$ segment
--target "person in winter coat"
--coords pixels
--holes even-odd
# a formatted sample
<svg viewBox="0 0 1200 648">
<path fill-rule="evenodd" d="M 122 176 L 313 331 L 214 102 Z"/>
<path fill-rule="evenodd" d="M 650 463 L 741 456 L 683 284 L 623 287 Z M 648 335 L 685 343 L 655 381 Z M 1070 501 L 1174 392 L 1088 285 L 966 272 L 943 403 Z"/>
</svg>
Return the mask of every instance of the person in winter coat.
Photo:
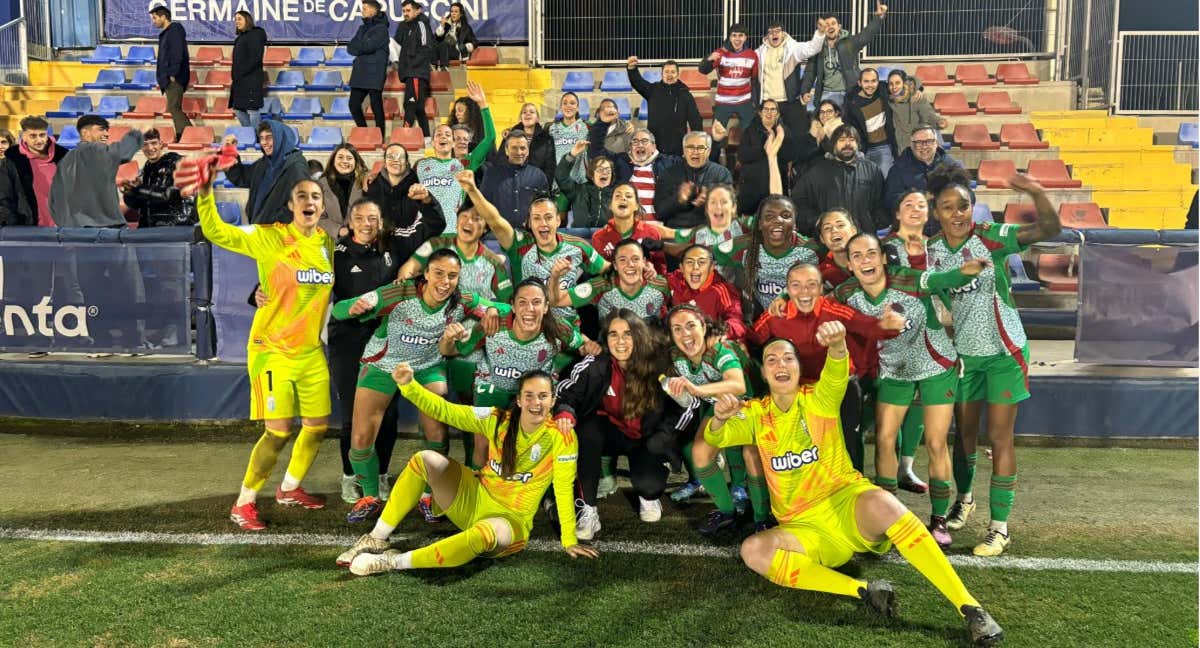
<svg viewBox="0 0 1200 648">
<path fill-rule="evenodd" d="M 95 115 L 84 115 L 77 120 L 77 128 L 81 139 L 80 144 L 59 162 L 50 191 L 50 210 L 58 227 L 125 227 L 127 222 L 120 207 L 116 187 L 116 176 L 119 166 L 133 159 L 142 146 L 144 133 L 134 128 L 119 141 L 110 145 L 108 139 L 109 124 L 106 119 Z"/>
<path fill-rule="evenodd" d="M 422 11 L 422 6 L 414 0 L 405 0 L 401 3 L 403 19 L 395 31 L 394 40 L 400 47 L 398 67 L 400 80 L 404 83 L 404 125 L 411 127 L 415 121 L 421 129 L 425 138 L 430 138 L 431 132 L 425 110 L 426 99 L 430 96 L 429 80 L 434 52 L 434 39 L 428 18 Z"/>
<path fill-rule="evenodd" d="M 648 117 L 646 125 L 655 136 L 658 150 L 665 154 L 681 155 L 683 149 L 682 138 L 689 132 L 702 130 L 702 121 L 690 90 L 679 79 L 679 65 L 674 61 L 668 61 L 663 65 L 661 82 L 649 83 L 643 78 L 637 68 L 639 59 L 632 55 L 627 61 L 627 72 L 631 85 L 638 94 L 647 100 Z"/>
<path fill-rule="evenodd" d="M 656 180 L 655 197 L 655 216 L 669 227 L 678 229 L 704 224 L 706 220 L 704 208 L 708 188 L 717 184 L 732 184 L 732 175 L 728 169 L 710 160 L 710 153 L 713 148 L 712 137 L 702 131 L 689 133 L 683 141 L 685 151 L 682 164 L 672 165 Z"/>
<path fill-rule="evenodd" d="M 849 213 L 859 231 L 875 232 L 889 226 L 891 218 L 884 205 L 884 178 L 878 167 L 859 152 L 859 134 L 853 126 L 844 123 L 832 136 L 834 151 L 816 162 L 800 177 L 793 189 L 791 197 L 796 208 L 795 221 L 796 231 L 810 238 L 816 237 L 815 225 L 821 213 L 836 208 L 843 208 Z"/>
<path fill-rule="evenodd" d="M 899 199 L 910 189 L 926 190 L 927 185 L 926 178 L 930 171 L 944 163 L 962 168 L 961 162 L 951 157 L 938 143 L 934 127 L 926 124 L 916 126 L 910 134 L 910 147 L 904 151 L 888 173 L 885 188 L 885 206 L 890 210 L 895 210 L 899 203 Z"/>
<path fill-rule="evenodd" d="M 858 82 L 860 71 L 858 64 L 858 53 L 873 40 L 881 29 L 888 7 L 877 2 L 875 14 L 862 31 L 854 35 L 843 29 L 835 14 L 821 14 L 818 29 L 824 33 L 820 47 L 804 70 L 799 89 L 806 103 L 832 97 L 844 104 L 843 98 Z"/>
<path fill-rule="evenodd" d="M 258 142 L 264 156 L 250 164 L 236 163 L 226 171 L 226 178 L 237 187 L 248 188 L 249 193 L 244 212 L 249 224 L 291 223 L 292 213 L 287 206 L 293 186 L 301 180 L 310 178 L 307 162 L 298 148 L 298 136 L 295 130 L 279 121 L 263 119 L 257 129 Z M 236 137 L 228 134 L 223 143 L 237 145 Z"/>
<path fill-rule="evenodd" d="M 31 206 L 21 186 L 21 181 L 14 164 L 6 158 L 0 158 L 0 227 L 7 226 L 31 226 L 37 223 Z"/>
<path fill-rule="evenodd" d="M 317 223 L 335 241 L 346 234 L 349 208 L 362 197 L 368 170 L 360 154 L 351 144 L 344 143 L 337 146 L 330 155 L 321 177 L 318 181 L 324 196 L 325 212 Z"/>
<path fill-rule="evenodd" d="M 369 98 L 376 125 L 386 140 L 387 134 L 382 92 L 386 81 L 389 57 L 388 20 L 376 0 L 364 0 L 362 4 L 362 23 L 347 46 L 347 52 L 354 57 L 349 83 L 350 88 L 349 109 L 356 125 L 360 127 L 367 126 L 362 106 L 363 100 Z"/>
<path fill-rule="evenodd" d="M 505 133 L 505 137 L 512 133 L 523 133 L 528 141 L 528 154 L 525 162 L 529 165 L 538 169 L 544 174 L 548 182 L 552 182 L 555 177 L 556 159 L 555 143 L 548 130 L 539 123 L 539 114 L 538 107 L 532 103 L 525 103 L 521 108 L 520 121 Z M 499 162 L 508 157 L 507 150 L 501 149 L 491 154 L 491 160 Z"/>
<path fill-rule="evenodd" d="M 608 210 L 611 202 L 613 189 L 613 162 L 606 157 L 596 157 L 589 160 L 587 167 L 587 179 L 584 183 L 575 182 L 571 173 L 577 159 L 588 147 L 587 141 L 579 141 L 563 158 L 559 163 L 556 172 L 556 179 L 560 188 L 569 201 L 572 215 L 569 227 L 576 228 L 595 228 L 603 226 L 608 220 Z"/>
<path fill-rule="evenodd" d="M 257 128 L 260 118 L 260 112 L 264 102 L 264 87 L 266 83 L 266 76 L 263 66 L 263 57 L 268 38 L 266 32 L 260 27 L 256 26 L 250 13 L 246 11 L 239 11 L 235 16 L 235 24 L 237 35 L 232 49 L 229 106 L 241 126 Z"/>
<path fill-rule="evenodd" d="M 174 152 L 167 152 L 157 129 L 151 128 L 144 132 L 142 152 L 146 160 L 136 180 L 124 183 L 121 188 L 126 206 L 137 210 L 139 214 L 138 228 L 165 226 L 189 226 L 197 224 L 198 218 L 193 200 L 183 198 L 174 180 L 175 169 L 183 156 Z"/>
<path fill-rule="evenodd" d="M 744 130 L 755 116 L 755 109 L 759 104 L 759 63 L 757 53 L 752 49 L 746 47 L 748 33 L 744 25 L 737 23 L 729 27 L 728 39 L 698 65 L 699 72 L 706 75 L 716 69 L 718 77 L 715 98 L 714 118 L 728 128 L 730 117 L 736 114 L 740 125 Z"/>
<path fill-rule="evenodd" d="M 186 31 L 182 25 L 172 22 L 170 10 L 166 6 L 159 5 L 150 10 L 154 26 L 160 30 L 156 66 L 156 79 L 161 92 L 166 96 L 166 110 L 172 116 L 177 142 L 185 127 L 193 125 L 182 109 L 182 98 L 190 80 L 190 62 Z"/>
<path fill-rule="evenodd" d="M 787 174 L 787 162 L 796 162 L 808 159 L 817 151 L 816 141 L 808 133 L 800 134 L 793 133 L 781 121 L 779 105 L 775 100 L 768 99 L 763 102 L 756 118 L 748 123 L 743 132 L 739 153 L 741 168 L 738 202 L 740 213 L 751 214 L 756 213 L 761 200 L 771 193 L 770 188 L 769 162 L 765 148 L 769 132 L 783 133 L 783 141 L 778 155 L 780 187 L 784 185 Z"/>
<path fill-rule="evenodd" d="M 614 161 L 615 184 L 627 182 L 634 186 L 637 192 L 638 202 L 647 218 L 654 220 L 657 179 L 671 166 L 683 163 L 679 156 L 660 154 L 657 149 L 654 135 L 646 128 L 635 129 L 630 141 L 630 147 L 628 153 L 617 153 L 606 149 L 607 139 L 604 128 L 593 125 L 588 134 L 590 156 L 607 156 Z"/>
<path fill-rule="evenodd" d="M 450 5 L 449 10 L 437 27 L 434 33 L 438 43 L 438 65 L 444 71 L 449 70 L 449 63 L 452 56 L 465 64 L 471 54 L 478 46 L 478 41 L 470 24 L 462 3 L 456 1 Z"/>
<path fill-rule="evenodd" d="M 34 220 L 26 224 L 47 227 L 55 227 L 49 204 L 52 181 L 59 164 L 68 153 L 67 149 L 57 145 L 53 137 L 48 135 L 49 124 L 40 116 L 27 116 L 20 121 L 21 132 L 19 144 L 9 147 L 5 152 L 5 157 L 16 173 L 18 180 L 18 187 L 30 207 Z"/>
<path fill-rule="evenodd" d="M 861 150 L 866 157 L 880 167 L 880 171 L 886 176 L 894 161 L 897 153 L 891 109 L 886 88 L 879 80 L 877 71 L 872 68 L 866 68 L 861 71 L 859 82 L 845 97 L 843 116 L 844 123 L 854 126 L 861 136 Z"/>
<path fill-rule="evenodd" d="M 629 151 L 632 137 L 635 128 L 633 124 L 620 118 L 616 101 L 606 98 L 601 101 L 595 114 L 596 118 L 591 127 L 601 129 L 604 143 L 604 149 L 615 154 L 625 153 Z"/>
<path fill-rule="evenodd" d="M 945 128 L 948 124 L 947 120 L 937 115 L 927 98 L 920 95 L 916 81 L 908 77 L 903 70 L 892 70 L 887 77 L 888 99 L 890 105 L 897 155 L 903 155 L 904 151 L 909 148 L 912 133 L 919 124 L 936 125 L 939 130 Z"/>
<path fill-rule="evenodd" d="M 802 95 L 798 70 L 805 61 L 819 52 L 823 38 L 824 21 L 818 19 L 817 28 L 810 41 L 800 42 L 793 39 L 784 29 L 782 23 L 776 22 L 769 23 L 764 43 L 755 51 L 758 57 L 760 94 L 761 100 L 774 99 L 780 103 L 782 121 L 794 133 L 806 132 L 808 128 L 808 113 Z"/>
<path fill-rule="evenodd" d="M 416 174 L 411 168 L 406 150 L 399 144 L 391 144 L 384 150 L 384 166 L 382 172 L 368 185 L 365 196 L 380 205 L 385 242 L 399 267 L 428 239 L 441 234 L 446 229 L 446 221 L 441 207 L 418 182 Z"/>
<path fill-rule="evenodd" d="M 504 158 L 491 160 L 483 168 L 483 181 L 480 185 L 481 192 L 492 202 L 503 217 L 514 227 L 523 227 L 526 222 L 531 201 L 540 192 L 548 192 L 550 188 L 549 180 L 542 170 L 527 163 L 530 155 L 530 143 L 523 130 L 515 129 L 504 138 Z"/>
</svg>

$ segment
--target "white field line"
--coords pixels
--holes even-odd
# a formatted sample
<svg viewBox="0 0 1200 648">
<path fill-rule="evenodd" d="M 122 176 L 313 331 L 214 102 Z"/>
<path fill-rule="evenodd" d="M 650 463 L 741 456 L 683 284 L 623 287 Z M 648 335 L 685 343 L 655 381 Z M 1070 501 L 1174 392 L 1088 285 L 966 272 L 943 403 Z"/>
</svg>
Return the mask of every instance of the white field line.
<svg viewBox="0 0 1200 648">
<path fill-rule="evenodd" d="M 356 536 L 329 534 L 171 533 L 130 531 L 112 532 L 54 529 L 37 529 L 0 527 L 0 539 L 95 543 L 200 545 L 205 546 L 314 546 L 347 547 L 354 543 Z M 978 558 L 973 556 L 951 555 L 948 560 L 957 567 L 1044 571 L 1109 572 L 1124 573 L 1198 573 L 1198 563 L 1003 556 L 992 558 Z M 735 548 L 702 545 L 655 543 L 631 541 L 598 541 L 593 544 L 603 553 L 735 558 Z M 541 552 L 561 552 L 559 543 L 546 540 L 531 540 L 527 546 L 529 550 Z M 893 554 L 882 557 L 885 562 L 902 563 L 903 559 Z"/>
</svg>

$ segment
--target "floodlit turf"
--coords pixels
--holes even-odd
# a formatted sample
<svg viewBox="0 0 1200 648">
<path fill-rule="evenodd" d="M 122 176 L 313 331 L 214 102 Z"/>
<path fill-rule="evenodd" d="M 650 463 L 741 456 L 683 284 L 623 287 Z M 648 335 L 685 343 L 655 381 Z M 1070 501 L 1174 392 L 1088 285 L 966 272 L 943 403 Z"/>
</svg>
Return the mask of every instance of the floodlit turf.
<svg viewBox="0 0 1200 648">
<path fill-rule="evenodd" d="M 877 619 L 852 600 L 778 588 L 746 570 L 736 559 L 607 552 L 597 562 L 575 561 L 560 553 L 535 551 L 454 570 L 355 579 L 332 565 L 339 548 L 326 546 L 215 546 L 88 543 L 0 540 L 0 646 L 82 645 L 125 646 L 458 646 L 462 645 L 617 646 L 961 646 L 966 633 L 951 606 L 908 565 L 859 558 L 845 569 L 851 574 L 892 580 L 899 594 L 901 618 L 892 622 Z M 0 528 L 236 533 L 226 516 L 251 443 L 129 443 L 0 434 Z M 1012 557 L 1196 562 L 1197 458 L 1195 451 L 1020 448 L 1021 478 L 1012 521 Z M 1012 646 L 1197 646 L 1197 574 L 1150 574 L 962 567 L 959 574 L 1002 624 Z M 603 501 L 601 539 L 706 546 L 691 528 L 708 509 L 702 501 L 681 509 L 667 502 L 659 525 L 641 524 L 623 496 Z M 347 507 L 336 498 L 336 445 L 325 445 L 309 489 L 331 494 L 331 506 L 323 511 L 281 510 L 266 502 L 262 511 L 276 533 L 356 534 L 340 520 Z M 968 554 L 985 523 L 988 462 L 981 454 L 977 490 L 982 505 L 967 530 L 958 533 L 951 553 Z M 424 525 L 411 515 L 400 528 L 401 548 L 416 546 L 451 529 Z M 928 499 L 907 494 L 903 498 L 922 518 L 928 514 Z M 534 538 L 556 540 L 546 521 L 539 519 Z M 400 466 L 415 444 L 403 442 L 394 464 Z"/>
</svg>

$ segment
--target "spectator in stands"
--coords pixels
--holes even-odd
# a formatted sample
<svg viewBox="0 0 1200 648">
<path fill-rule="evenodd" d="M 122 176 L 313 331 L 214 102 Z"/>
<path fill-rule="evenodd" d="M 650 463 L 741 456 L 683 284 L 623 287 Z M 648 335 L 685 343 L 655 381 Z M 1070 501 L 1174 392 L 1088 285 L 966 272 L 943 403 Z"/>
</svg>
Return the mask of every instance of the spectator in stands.
<svg viewBox="0 0 1200 648">
<path fill-rule="evenodd" d="M 349 107 L 356 126 L 365 127 L 366 122 L 362 107 L 363 100 L 369 98 L 376 125 L 386 139 L 386 118 L 383 102 L 383 88 L 386 81 L 389 57 L 388 20 L 377 0 L 362 0 L 362 23 L 347 46 L 347 52 L 354 57 L 349 83 L 350 88 Z"/>
<path fill-rule="evenodd" d="M 189 226 L 197 224 L 198 218 L 193 200 L 183 198 L 174 181 L 175 170 L 182 156 L 174 152 L 168 152 L 157 129 L 152 128 L 145 131 L 143 137 L 142 152 L 146 160 L 138 176 L 133 180 L 124 182 L 121 186 L 126 206 L 137 210 L 139 214 L 138 228 L 165 226 Z"/>
<path fill-rule="evenodd" d="M 646 121 L 649 129 L 655 136 L 660 151 L 666 154 L 681 155 L 681 143 L 685 134 L 702 130 L 703 124 L 691 92 L 679 79 L 679 65 L 673 60 L 665 62 L 662 69 L 662 80 L 654 83 L 647 82 L 637 69 L 638 57 L 632 56 L 627 59 L 627 72 L 631 85 L 638 94 L 647 100 L 648 117 Z"/>
<path fill-rule="evenodd" d="M 172 21 L 170 11 L 166 6 L 160 5 L 150 10 L 154 26 L 159 29 L 156 76 L 159 89 L 166 97 L 166 107 L 172 118 L 176 135 L 174 141 L 178 141 L 185 127 L 191 126 L 191 122 L 182 109 L 182 98 L 190 80 L 190 60 L 186 32 L 183 26 Z"/>
<path fill-rule="evenodd" d="M 474 149 L 484 138 L 484 123 L 480 106 L 468 96 L 456 98 L 451 106 L 450 112 L 447 118 L 446 124 L 452 127 L 462 124 L 470 128 L 472 135 L 467 147 L 468 150 Z"/>
<path fill-rule="evenodd" d="M 445 232 L 446 224 L 442 209 L 425 188 L 419 184 L 415 173 L 410 166 L 407 151 L 399 144 L 391 144 L 384 150 L 384 170 L 368 184 L 366 196 L 379 205 L 382 213 L 385 242 L 398 266 L 408 259 L 416 249 L 428 239 Z"/>
<path fill-rule="evenodd" d="M 19 187 L 34 214 L 35 222 L 27 224 L 45 227 L 56 227 L 49 205 L 52 181 L 59 163 L 66 155 L 68 151 L 55 143 L 54 138 L 48 135 L 49 125 L 44 118 L 36 116 L 27 116 L 20 121 L 21 135 L 19 145 L 7 148 L 4 155 L 16 172 L 20 183 Z"/>
<path fill-rule="evenodd" d="M 834 131 L 843 124 L 841 104 L 833 99 L 824 99 L 819 102 L 817 112 L 817 119 L 813 121 L 809 132 L 821 147 L 823 153 L 832 151 L 832 142 L 830 137 Z"/>
<path fill-rule="evenodd" d="M 587 141 L 578 141 L 557 165 L 556 178 L 559 188 L 569 202 L 572 214 L 569 228 L 595 228 L 603 226 L 609 220 L 609 206 L 612 201 L 613 189 L 613 163 L 609 158 L 601 156 L 593 158 L 588 162 L 586 180 L 581 183 L 573 179 L 572 173 L 577 157 L 582 155 L 588 146 Z"/>
<path fill-rule="evenodd" d="M 514 227 L 522 227 L 527 219 L 529 206 L 536 193 L 549 191 L 550 183 L 544 172 L 538 168 L 527 163 L 530 149 L 529 139 L 523 130 L 514 129 L 504 137 L 504 158 L 494 158 L 483 167 L 484 178 L 480 190 L 496 207 L 502 216 Z"/>
<path fill-rule="evenodd" d="M 801 84 L 797 70 L 807 60 L 817 54 L 822 46 L 824 21 L 818 20 L 816 29 L 811 40 L 803 43 L 794 40 L 784 29 L 781 22 L 769 23 L 764 43 L 756 51 L 759 63 L 760 100 L 773 99 L 779 103 L 782 121 L 794 133 L 807 132 L 809 119 L 805 102 L 801 100 Z"/>
<path fill-rule="evenodd" d="M 16 144 L 16 139 L 12 133 L 12 132 L 7 129 L 0 128 L 0 156 L 4 155 L 8 149 Z"/>
<path fill-rule="evenodd" d="M 773 132 L 783 138 L 778 157 L 778 170 L 780 187 L 784 186 L 787 171 L 786 162 L 810 158 L 818 149 L 815 140 L 807 134 L 796 135 L 781 122 L 779 104 L 776 100 L 768 99 L 763 102 L 756 117 L 744 127 L 739 153 L 741 166 L 740 185 L 737 201 L 742 212 L 750 214 L 757 212 L 759 202 L 770 193 L 770 174 L 766 146 L 769 133 Z"/>
<path fill-rule="evenodd" d="M 399 61 L 398 65 L 400 78 L 404 84 L 404 122 L 406 126 L 412 126 L 415 120 L 421 129 L 428 148 L 431 133 L 425 110 L 425 103 L 430 94 L 430 79 L 431 65 L 434 54 L 434 39 L 428 18 L 422 11 L 422 6 L 414 0 L 405 0 L 401 3 L 403 19 L 395 31 L 394 40 L 400 47 Z"/>
<path fill-rule="evenodd" d="M 268 39 L 265 31 L 260 27 L 256 26 L 250 13 L 246 11 L 238 11 L 235 16 L 236 38 L 232 49 L 231 72 L 232 83 L 230 88 L 229 105 L 241 126 L 257 128 L 260 118 L 260 112 L 264 102 L 264 90 L 267 80 L 263 65 L 263 58 Z"/>
<path fill-rule="evenodd" d="M 844 123 L 854 126 L 862 138 L 862 153 L 878 166 L 885 177 L 894 162 L 896 154 L 894 130 L 887 90 L 880 85 L 877 71 L 871 67 L 861 71 L 858 85 L 845 98 L 843 118 Z"/>
<path fill-rule="evenodd" d="M 938 143 L 934 127 L 923 123 L 912 130 L 910 137 L 910 147 L 904 150 L 887 175 L 885 190 L 885 206 L 890 210 L 896 210 L 899 198 L 910 189 L 926 189 L 927 185 L 926 178 L 929 172 L 943 163 L 962 168 L 962 163 L 951 157 Z"/>
<path fill-rule="evenodd" d="M 0 158 L 0 226 L 25 226 L 36 225 L 36 217 L 34 213 L 34 208 L 23 189 L 21 179 L 14 162 L 8 159 L 6 152 L 10 149 L 16 150 L 15 141 L 11 133 L 5 129 L 0 129 L 0 152 L 5 153 Z"/>
<path fill-rule="evenodd" d="M 615 101 L 609 98 L 605 98 L 600 102 L 592 128 L 601 129 L 604 143 L 604 149 L 612 154 L 628 153 L 633 133 L 635 129 L 633 124 L 620 118 L 619 110 Z"/>
<path fill-rule="evenodd" d="M 717 73 L 717 83 L 715 97 L 714 119 L 728 127 L 730 118 L 736 114 L 741 128 L 746 129 L 755 115 L 755 108 L 759 102 L 759 65 L 757 53 L 752 49 L 747 48 L 748 33 L 744 25 L 735 22 L 728 30 L 728 38 L 705 59 L 701 61 L 698 67 L 700 73 L 707 75 L 715 69 Z"/>
<path fill-rule="evenodd" d="M 538 107 L 532 103 L 525 103 L 522 107 L 520 113 L 520 121 L 505 133 L 505 137 L 512 133 L 520 133 L 524 134 L 528 143 L 528 154 L 526 160 L 527 164 L 542 171 L 548 181 L 552 182 L 555 176 L 556 157 L 555 144 L 549 133 L 539 122 L 539 114 Z M 505 149 L 492 153 L 491 160 L 498 161 L 505 159 L 509 155 Z"/>
<path fill-rule="evenodd" d="M 792 200 L 796 207 L 796 230 L 809 238 L 816 237 L 815 225 L 820 214 L 840 207 L 850 214 L 859 231 L 874 232 L 887 227 L 891 220 L 884 206 L 884 178 L 877 165 L 864 157 L 859 151 L 859 134 L 853 126 L 844 124 L 832 134 L 833 151 L 814 163 L 806 173 L 800 176 L 793 189 Z"/>
<path fill-rule="evenodd" d="M 929 102 L 922 94 L 918 88 L 916 80 L 909 78 L 905 72 L 897 69 L 890 72 L 887 79 L 889 100 L 897 155 L 902 155 L 909 147 L 912 134 L 916 126 L 923 124 L 936 125 L 938 129 L 944 129 L 948 124 L 947 120 L 938 116 Z"/>
<path fill-rule="evenodd" d="M 607 155 L 613 160 L 615 173 L 614 182 L 618 184 L 628 182 L 635 187 L 641 208 L 648 219 L 655 219 L 654 197 L 657 180 L 670 166 L 682 163 L 681 158 L 673 155 L 663 155 L 657 150 L 655 136 L 647 129 L 643 128 L 635 130 L 631 138 L 629 152 L 617 154 L 606 149 L 607 138 L 602 137 L 602 129 L 593 128 L 589 134 L 589 148 L 592 156 Z"/>
<path fill-rule="evenodd" d="M 450 5 L 449 10 L 437 27 L 435 34 L 438 44 L 439 68 L 444 71 L 448 71 L 451 56 L 459 60 L 465 65 L 471 54 L 478 46 L 478 41 L 470 24 L 462 3 L 456 1 Z"/>
<path fill-rule="evenodd" d="M 877 1 L 875 13 L 861 33 L 853 35 L 843 29 L 835 14 L 821 14 L 818 28 L 824 32 L 824 38 L 818 51 L 805 69 L 801 83 L 801 93 L 806 104 L 814 100 L 818 101 L 830 97 L 834 98 L 844 105 L 843 97 L 857 84 L 860 76 L 858 61 L 859 51 L 872 41 L 881 29 L 888 7 Z"/>
<path fill-rule="evenodd" d="M 360 154 L 352 144 L 344 143 L 337 146 L 330 155 L 321 177 L 318 181 L 323 193 L 325 212 L 318 221 L 318 225 L 335 240 L 348 234 L 346 215 L 349 211 L 349 207 L 361 198 L 365 189 L 368 169 Z"/>
<path fill-rule="evenodd" d="M 80 144 L 62 159 L 53 180 L 50 195 L 50 209 L 56 223 L 62 227 L 125 227 L 127 223 L 120 206 L 116 186 L 116 177 L 119 166 L 131 160 L 143 146 L 143 132 L 132 129 L 118 142 L 110 146 L 108 140 L 109 125 L 106 119 L 95 115 L 84 115 L 78 119 L 76 127 L 80 136 Z"/>
<path fill-rule="evenodd" d="M 298 181 L 311 178 L 306 160 L 297 147 L 299 140 L 296 130 L 278 121 L 264 118 L 257 128 L 258 140 L 263 156 L 251 164 L 236 163 L 226 171 L 226 178 L 237 187 L 248 188 L 249 193 L 245 208 L 245 214 L 249 224 L 268 224 L 278 222 L 290 222 L 291 212 L 287 205 L 293 187 Z M 227 134 L 223 143 L 237 145 L 236 137 Z"/>
<path fill-rule="evenodd" d="M 704 224 L 706 220 L 704 207 L 709 187 L 718 184 L 732 184 L 732 177 L 729 169 L 709 160 L 713 146 L 712 137 L 702 131 L 695 131 L 687 134 L 683 141 L 684 154 L 683 163 L 670 166 L 656 181 L 655 194 L 655 211 L 657 218 L 670 228 L 684 228 Z M 714 124 L 714 133 L 719 132 L 720 124 Z"/>
<path fill-rule="evenodd" d="M 476 81 L 468 81 L 466 90 L 470 103 L 479 111 L 484 135 L 480 139 L 466 123 L 456 123 L 451 125 L 454 157 L 468 169 L 474 171 L 479 169 L 488 159 L 494 148 L 496 133 L 494 123 L 484 90 Z"/>
<path fill-rule="evenodd" d="M 579 98 L 574 92 L 564 92 L 560 100 L 559 113 L 551 124 L 546 128 L 554 144 L 556 165 L 560 163 L 566 154 L 580 141 L 587 141 L 589 133 L 589 126 L 579 113 Z M 570 171 L 571 179 L 576 183 L 583 183 L 587 181 L 587 166 L 590 158 L 586 153 L 574 156 L 574 164 Z M 561 192 L 555 200 L 560 213 L 565 213 L 570 205 L 570 199 Z M 548 177 L 554 180 L 554 175 Z"/>
</svg>

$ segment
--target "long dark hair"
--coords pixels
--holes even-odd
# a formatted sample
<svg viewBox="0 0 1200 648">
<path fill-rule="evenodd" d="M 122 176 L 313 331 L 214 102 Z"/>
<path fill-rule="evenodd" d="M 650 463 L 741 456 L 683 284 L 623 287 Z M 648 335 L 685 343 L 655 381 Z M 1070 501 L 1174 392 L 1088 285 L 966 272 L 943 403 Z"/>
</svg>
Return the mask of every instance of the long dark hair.
<svg viewBox="0 0 1200 648">
<path fill-rule="evenodd" d="M 619 308 L 608 315 L 602 322 L 600 336 L 607 350 L 608 333 L 614 321 L 621 320 L 628 325 L 634 342 L 633 351 L 623 371 L 625 380 L 622 398 L 622 418 L 627 421 L 638 420 L 658 405 L 661 393 L 657 377 L 665 372 L 667 365 L 665 361 L 669 354 L 660 353 L 663 342 L 660 334 L 629 308 Z"/>
<path fill-rule="evenodd" d="M 541 334 L 545 337 L 546 341 L 556 348 L 556 350 L 561 351 L 561 326 L 548 311 L 541 318 Z M 515 306 L 518 294 L 523 287 L 534 287 L 540 291 L 548 304 L 549 300 L 549 293 L 546 284 L 542 279 L 535 277 L 530 277 L 523 280 L 515 287 L 511 301 L 515 314 Z"/>
<path fill-rule="evenodd" d="M 505 477 L 511 476 L 515 471 L 521 409 L 519 402 L 519 394 L 527 381 L 538 378 L 542 378 L 550 382 L 552 394 L 554 383 L 551 374 L 539 369 L 531 369 L 521 374 L 517 384 L 517 397 L 506 411 L 504 416 L 497 418 L 496 425 L 493 436 L 493 445 L 501 445 L 501 465 L 500 476 Z M 501 440 L 501 425 L 507 420 L 507 428 Z"/>
<path fill-rule="evenodd" d="M 627 246 L 635 246 L 640 250 L 643 256 L 643 262 L 648 259 L 648 253 L 641 241 L 631 238 L 627 238 L 620 241 L 614 246 L 612 256 L 613 260 L 608 271 L 605 276 L 614 286 L 618 285 L 618 272 L 615 265 L 615 262 L 618 250 Z M 643 278 L 643 284 L 647 283 Z"/>
<path fill-rule="evenodd" d="M 457 251 L 452 248 L 443 248 L 433 251 L 424 266 L 427 271 L 434 261 L 445 259 L 451 260 L 461 268 L 462 264 L 462 260 L 458 255 Z M 451 294 L 446 303 L 446 309 L 452 309 L 460 302 L 461 298 L 460 288 L 457 285 L 456 288 Z M 413 282 L 423 286 L 427 283 L 423 275 Z"/>
<path fill-rule="evenodd" d="M 453 2 L 447 10 L 447 16 L 450 16 L 450 10 L 454 7 L 458 7 L 460 11 L 460 17 L 459 21 L 462 27 L 469 27 L 469 19 L 462 3 L 460 2 Z"/>
<path fill-rule="evenodd" d="M 246 33 L 254 29 L 255 23 L 252 15 L 247 11 L 238 11 L 235 13 L 235 17 L 239 15 L 243 17 L 245 21 L 246 26 L 244 30 L 237 33 Z"/>
<path fill-rule="evenodd" d="M 919 194 L 927 197 L 927 220 L 933 216 L 930 213 L 931 210 L 928 205 L 928 198 L 925 191 L 914 187 L 910 187 L 903 190 L 896 200 L 895 205 L 892 211 L 892 221 L 889 233 L 897 235 L 900 229 L 899 214 L 901 205 L 907 197 L 913 194 Z"/>
<path fill-rule="evenodd" d="M 469 127 L 472 132 L 472 141 L 483 136 L 484 128 L 481 109 L 476 101 L 469 97 L 464 96 L 456 99 L 451 104 L 448 118 L 446 124 L 452 127 L 457 124 L 461 123 Z M 456 117 L 456 107 L 460 102 L 467 107 L 465 121 L 459 121 Z M 464 14 L 464 25 L 465 23 L 465 12 Z"/>
<path fill-rule="evenodd" d="M 750 240 L 745 252 L 742 263 L 744 280 L 741 290 L 743 299 L 749 309 L 747 312 L 757 315 L 759 307 L 755 294 L 760 266 L 760 251 L 764 242 L 761 230 L 764 209 L 771 203 L 783 203 L 791 210 L 794 219 L 796 210 L 795 206 L 789 197 L 781 194 L 772 194 L 763 199 L 760 203 L 755 218 L 755 224 L 749 235 Z"/>
</svg>

